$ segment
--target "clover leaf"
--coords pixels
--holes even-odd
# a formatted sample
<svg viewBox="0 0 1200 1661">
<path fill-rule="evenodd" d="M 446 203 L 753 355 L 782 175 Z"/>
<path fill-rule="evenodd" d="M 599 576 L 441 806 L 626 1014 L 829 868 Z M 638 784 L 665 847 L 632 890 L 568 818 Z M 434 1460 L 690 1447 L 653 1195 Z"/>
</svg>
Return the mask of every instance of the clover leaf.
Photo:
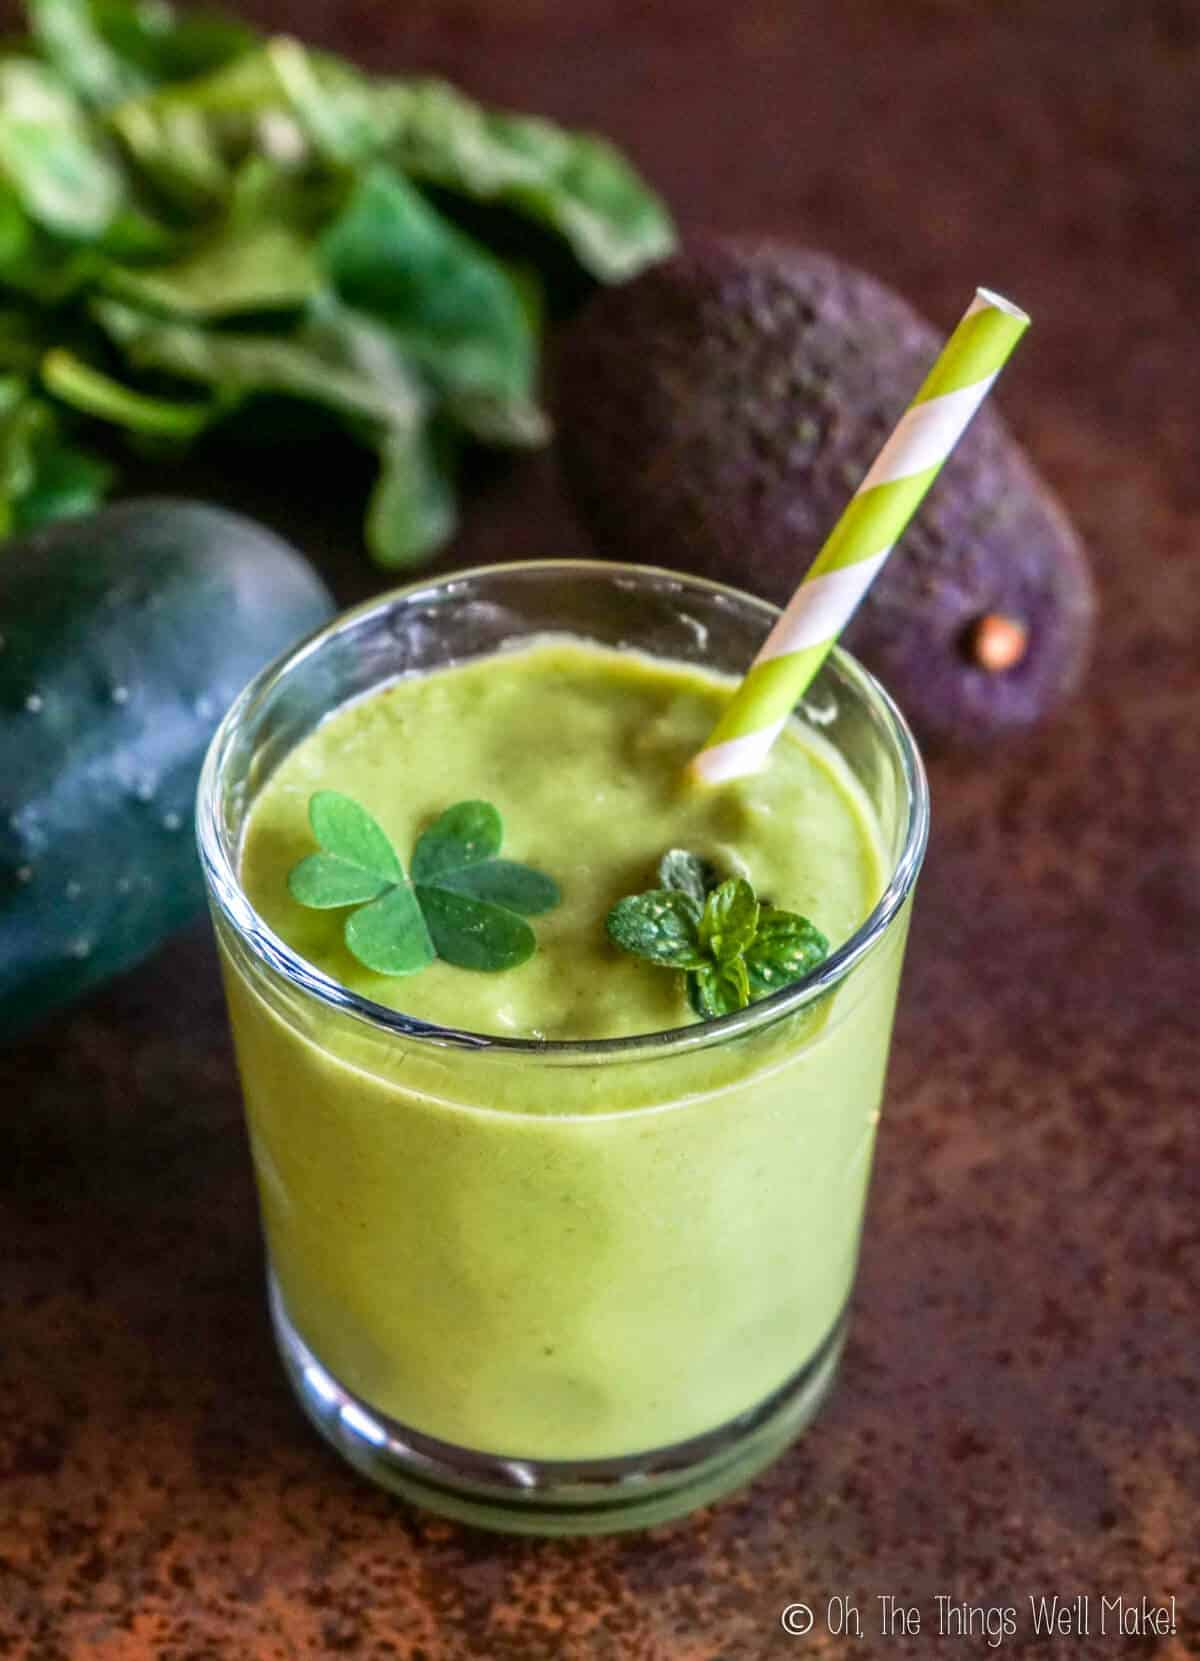
<svg viewBox="0 0 1200 1661">
<path fill-rule="evenodd" d="M 417 973 L 437 957 L 464 968 L 490 973 L 518 966 L 534 953 L 537 938 L 523 917 L 546 911 L 560 901 L 558 886 L 541 871 L 497 857 L 504 836 L 500 815 L 490 803 L 469 800 L 451 807 L 417 839 L 408 877 L 386 832 L 361 805 L 338 791 L 321 790 L 310 799 L 309 819 L 320 850 L 300 861 L 288 876 L 289 891 L 300 904 L 319 909 L 357 906 L 344 925 L 345 945 L 367 967 L 386 976 Z"/>
</svg>

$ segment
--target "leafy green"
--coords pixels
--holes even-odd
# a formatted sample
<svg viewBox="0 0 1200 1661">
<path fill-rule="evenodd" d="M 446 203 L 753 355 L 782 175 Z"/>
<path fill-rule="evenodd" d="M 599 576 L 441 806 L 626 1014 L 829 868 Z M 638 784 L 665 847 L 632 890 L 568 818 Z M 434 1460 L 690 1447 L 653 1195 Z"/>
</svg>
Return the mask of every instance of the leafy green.
<svg viewBox="0 0 1200 1661">
<path fill-rule="evenodd" d="M 455 892 L 449 888 L 420 886 L 416 893 L 438 955 L 459 967 L 480 971 L 498 971 L 518 966 L 532 955 L 536 948 L 536 939 L 530 926 L 510 910 Z"/>
<path fill-rule="evenodd" d="M 547 429 L 534 401 L 535 343 L 521 296 L 503 266 L 434 211 L 424 198 L 393 169 L 374 164 L 364 172 L 345 207 L 321 241 L 321 253 L 331 281 L 344 302 L 381 320 L 434 386 L 450 398 L 463 425 L 472 430 L 472 412 L 479 409 L 490 433 L 503 418 L 513 434 L 526 432 L 531 442 L 541 441 Z"/>
<path fill-rule="evenodd" d="M 504 832 L 498 811 L 488 803 L 470 800 L 451 807 L 417 840 L 408 877 L 385 831 L 361 805 L 338 791 L 322 790 L 311 797 L 308 816 L 320 850 L 300 861 L 288 875 L 289 892 L 299 904 L 319 910 L 358 906 L 344 924 L 346 947 L 368 967 L 389 976 L 418 972 L 437 956 L 466 969 L 493 972 L 515 967 L 533 955 L 537 939 L 521 915 L 545 911 L 560 901 L 557 886 L 544 873 L 498 858 Z"/>
<path fill-rule="evenodd" d="M 264 391 L 317 399 L 345 413 L 375 421 L 387 428 L 414 426 L 425 404 L 421 383 L 386 333 L 348 312 L 328 307 L 312 313 L 301 328 L 287 336 L 253 330 L 217 329 L 166 320 L 120 302 L 97 299 L 92 312 L 113 341 L 123 349 L 135 368 L 165 371 L 180 378 L 209 384 L 235 401 Z"/>
<path fill-rule="evenodd" d="M 288 875 L 289 891 L 299 904 L 316 909 L 337 909 L 352 905 L 361 907 L 345 920 L 344 937 L 349 950 L 368 967 L 382 974 L 399 975 L 418 972 L 432 960 L 435 952 L 418 903 L 389 838 L 374 818 L 353 799 L 332 789 L 315 792 L 309 803 L 309 821 L 321 850 L 299 862 Z"/>
<path fill-rule="evenodd" d="M 520 918 L 549 910 L 560 902 L 558 886 L 541 871 L 498 858 L 504 833 L 500 815 L 490 803 L 469 800 L 451 807 L 420 836 L 414 849 L 411 865 L 412 880 L 439 955 L 462 967 L 481 969 L 511 967 L 531 956 L 536 944 L 532 930 Z"/>
<path fill-rule="evenodd" d="M 104 272 L 99 283 L 105 290 L 146 309 L 188 319 L 208 319 L 234 316 L 243 313 L 298 309 L 320 292 L 323 278 L 309 240 L 288 226 L 265 218 L 260 220 L 235 219 L 179 261 L 146 268 L 113 266 Z"/>
<path fill-rule="evenodd" d="M 460 893 L 501 907 L 524 916 L 538 915 L 558 905 L 560 897 L 557 885 L 544 872 L 510 861 L 493 858 L 485 863 L 468 866 L 443 875 L 437 884 L 443 889 Z"/>
<path fill-rule="evenodd" d="M 379 897 L 395 885 L 394 881 L 335 854 L 322 851 L 309 856 L 291 870 L 288 880 L 289 891 L 299 903 L 313 909 L 335 909 L 354 904 L 361 904 Z"/>
<path fill-rule="evenodd" d="M 28 0 L 27 10 L 33 35 L 49 62 L 80 99 L 92 105 L 112 105 L 143 92 L 149 84 L 144 74 L 103 37 L 93 6 L 81 0 Z"/>
<path fill-rule="evenodd" d="M 70 90 L 51 69 L 33 59 L 14 56 L 0 61 L 0 170 L 32 221 L 46 230 L 66 238 L 89 241 L 103 234 L 124 202 L 126 193 L 123 175 L 101 134 L 94 131 L 84 110 Z"/>
<path fill-rule="evenodd" d="M 672 890 L 661 889 L 623 898 L 608 913 L 606 925 L 610 938 L 622 949 L 663 966 L 682 969 L 700 968 L 708 961 L 699 939 L 699 911 L 689 896 Z"/>
<path fill-rule="evenodd" d="M 687 987 L 689 1001 L 695 1013 L 702 1019 L 716 1019 L 746 1007 L 750 1001 L 750 990 L 747 969 L 743 958 L 735 955 L 724 961 L 705 964 L 694 973 L 688 976 Z"/>
<path fill-rule="evenodd" d="M 332 790 L 321 790 L 312 796 L 309 806 L 310 825 L 320 846 L 333 856 L 385 882 L 399 882 L 403 876 L 402 868 L 389 839 L 377 822 L 352 798 Z"/>
<path fill-rule="evenodd" d="M 204 74 L 255 46 L 254 32 L 230 17 L 193 8 L 178 16 L 155 0 L 129 4 L 119 0 L 26 0 L 31 31 L 43 54 L 83 101 L 102 108 L 123 102 L 159 84 Z"/>
<path fill-rule="evenodd" d="M 686 850 L 672 849 L 663 855 L 658 868 L 659 881 L 662 888 L 682 892 L 692 899 L 699 912 L 703 911 L 707 894 L 721 879 L 712 863 Z"/>
<path fill-rule="evenodd" d="M 675 239 L 667 213 L 614 147 L 595 135 L 569 133 L 549 122 L 533 117 L 488 111 L 439 80 L 383 84 L 377 92 L 377 119 L 389 155 L 408 175 L 479 199 L 500 201 L 562 235 L 585 267 L 602 280 L 619 281 L 670 252 Z"/>
<path fill-rule="evenodd" d="M 0 375 L 0 534 L 27 530 L 54 519 L 90 511 L 103 496 L 112 475 L 106 465 L 83 454 L 63 438 L 57 414 L 48 401 L 36 393 L 20 375 Z"/>
<path fill-rule="evenodd" d="M 481 801 L 464 801 L 446 810 L 419 838 L 414 849 L 412 861 L 413 881 L 420 883 L 436 883 L 447 875 L 491 860 L 499 853 L 503 834 L 501 817 L 492 804 Z"/>
<path fill-rule="evenodd" d="M 535 118 L 487 110 L 443 82 L 372 77 L 334 56 L 209 11 L 176 12 L 167 0 L 26 0 L 29 36 L 0 46 L 0 374 L 17 373 L 54 414 L 54 438 L 41 440 L 36 512 L 73 511 L 107 486 L 108 465 L 88 460 L 73 440 L 104 423 L 137 447 L 195 442 L 259 398 L 316 406 L 379 460 L 363 526 L 371 555 L 386 567 L 411 567 L 435 553 L 455 529 L 458 462 L 466 444 L 532 446 L 550 436 L 537 391 L 545 282 L 557 269 L 547 241 L 557 237 L 595 279 L 620 281 L 669 251 L 674 235 L 662 205 L 610 144 Z M 20 522 L 17 496 L 0 503 L 0 525 Z M 513 235 L 523 221 L 536 227 L 526 253 Z M 499 234 L 503 255 L 480 240 L 480 224 Z M 9 436 L 18 477 L 22 442 Z"/>
<path fill-rule="evenodd" d="M 344 936 L 349 950 L 370 969 L 386 975 L 401 975 L 419 972 L 435 958 L 435 945 L 416 895 L 407 883 L 397 883 L 372 902 L 358 909 L 347 919 Z"/>
<path fill-rule="evenodd" d="M 718 884 L 707 896 L 699 930 L 701 946 L 719 964 L 741 958 L 754 940 L 758 924 L 759 906 L 752 885 L 742 878 L 732 878 Z"/>
<path fill-rule="evenodd" d="M 380 441 L 378 478 L 369 498 L 365 524 L 365 541 L 377 563 L 386 568 L 403 568 L 420 564 L 448 539 L 457 524 L 457 508 L 449 463 L 438 450 L 437 435 L 417 422 L 395 424 Z"/>
<path fill-rule="evenodd" d="M 660 966 L 686 971 L 685 989 L 692 1009 L 702 1019 L 714 1019 L 746 1007 L 750 1002 L 806 977 L 828 954 L 828 941 L 808 919 L 759 901 L 749 881 L 737 876 L 722 880 L 711 863 L 685 850 L 673 849 L 664 854 L 657 869 L 662 887 L 620 899 L 606 915 L 608 937 L 620 948 Z"/>
<path fill-rule="evenodd" d="M 829 943 L 825 935 L 806 918 L 766 905 L 761 907 L 756 935 L 744 954 L 751 987 L 756 996 L 766 995 L 802 978 L 818 966 L 828 954 Z"/>
<path fill-rule="evenodd" d="M 40 365 L 43 385 L 66 403 L 83 412 L 105 418 L 114 424 L 136 432 L 176 438 L 190 438 L 203 429 L 212 419 L 213 406 L 192 401 L 186 403 L 147 395 L 124 386 L 64 348 L 55 348 L 45 354 Z"/>
<path fill-rule="evenodd" d="M 316 154 L 336 166 L 350 166 L 378 154 L 370 84 L 365 76 L 333 56 L 309 50 L 293 38 L 278 37 L 266 43 L 265 56 L 288 109 Z"/>
</svg>

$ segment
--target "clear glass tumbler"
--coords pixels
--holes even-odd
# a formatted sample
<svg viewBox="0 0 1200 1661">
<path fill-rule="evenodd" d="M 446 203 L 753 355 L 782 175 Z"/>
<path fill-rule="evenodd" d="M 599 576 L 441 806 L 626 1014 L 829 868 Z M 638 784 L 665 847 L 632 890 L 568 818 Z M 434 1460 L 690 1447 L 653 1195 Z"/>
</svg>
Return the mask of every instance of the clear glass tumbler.
<svg viewBox="0 0 1200 1661">
<path fill-rule="evenodd" d="M 198 835 L 227 989 L 267 1246 L 270 1307 L 285 1370 L 310 1421 L 359 1471 L 427 1508 L 484 1526 L 539 1535 L 602 1532 L 666 1521 L 738 1486 L 776 1456 L 815 1414 L 833 1381 L 846 1326 L 912 892 L 927 841 L 928 797 L 921 761 L 905 723 L 882 687 L 846 653 L 835 650 L 798 711 L 838 748 L 874 805 L 892 866 L 884 893 L 866 922 L 807 979 L 727 1018 L 646 1037 L 572 1043 L 519 1041 L 430 1026 L 355 995 L 301 959 L 255 915 L 238 881 L 239 841 L 254 799 L 280 760 L 335 708 L 391 681 L 498 651 L 528 636 L 559 633 L 740 675 L 777 616 L 773 607 L 725 587 L 657 570 L 608 564 L 540 561 L 468 571 L 394 591 L 343 616 L 258 677 L 231 708 L 213 741 L 198 792 Z M 517 1442 L 505 1427 L 511 1413 L 528 1426 L 532 1405 L 545 1432 Z M 574 1104 L 587 1094 L 592 1111 L 561 1110 L 565 1072 Z"/>
</svg>

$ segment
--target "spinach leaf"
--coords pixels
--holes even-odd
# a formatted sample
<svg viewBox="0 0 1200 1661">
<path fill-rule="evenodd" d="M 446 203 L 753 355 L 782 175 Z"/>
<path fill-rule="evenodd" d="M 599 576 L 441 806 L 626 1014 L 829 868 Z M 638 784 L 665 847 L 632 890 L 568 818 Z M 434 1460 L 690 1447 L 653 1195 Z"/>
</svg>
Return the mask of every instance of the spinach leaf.
<svg viewBox="0 0 1200 1661">
<path fill-rule="evenodd" d="M 32 449 L 33 469 L 24 489 L 11 503 L 11 525 L 14 532 L 30 530 L 56 519 L 88 513 L 100 504 L 111 486 L 114 471 L 106 462 L 85 452 L 62 438 L 55 422 L 35 439 Z"/>
<path fill-rule="evenodd" d="M 457 510 L 448 445 L 422 424 L 397 424 L 379 439 L 379 472 L 368 502 L 365 524 L 366 543 L 376 562 L 387 569 L 401 569 L 420 564 L 448 540 L 457 525 Z"/>
<path fill-rule="evenodd" d="M 430 81 L 383 83 L 376 95 L 377 122 L 390 159 L 410 176 L 482 200 L 496 200 L 545 225 L 565 239 L 582 265 L 601 280 L 619 281 L 670 252 L 676 238 L 667 212 L 614 147 L 595 135 L 570 133 L 545 119 L 488 111 L 444 82 Z"/>
<path fill-rule="evenodd" d="M 394 169 L 374 164 L 363 173 L 344 209 L 321 240 L 321 255 L 332 282 L 344 302 L 385 322 L 401 348 L 440 391 L 459 399 L 458 410 L 468 428 L 475 404 L 494 410 L 513 406 L 512 426 L 523 420 L 539 437 L 545 434 L 533 402 L 536 346 L 521 297 L 501 264 L 441 216 Z"/>
<path fill-rule="evenodd" d="M 107 42 L 97 25 L 96 8 L 85 0 L 28 0 L 28 15 L 33 36 L 56 71 L 83 101 L 101 107 L 121 102 L 144 91 L 149 82 L 142 73 Z"/>
<path fill-rule="evenodd" d="M 42 360 L 41 370 L 43 385 L 65 402 L 83 413 L 104 418 L 116 425 L 135 432 L 174 439 L 192 438 L 211 422 L 219 406 L 216 402 L 183 402 L 147 395 L 122 384 L 64 348 L 53 348 Z"/>
<path fill-rule="evenodd" d="M 299 309 L 319 292 L 323 279 L 309 239 L 285 224 L 267 219 L 248 221 L 237 219 L 225 225 L 184 258 L 174 263 L 135 268 L 113 264 L 103 272 L 99 285 L 107 292 L 149 310 L 189 319 L 210 319 L 254 312 Z"/>
<path fill-rule="evenodd" d="M 252 29 L 218 12 L 190 8 L 183 12 L 159 0 L 26 0 L 31 31 L 46 58 L 80 97 L 98 109 L 121 103 L 161 83 L 202 75 L 252 48 L 257 41 Z"/>
<path fill-rule="evenodd" d="M 30 529 L 50 519 L 90 510 L 103 495 L 112 477 L 107 465 L 82 453 L 63 439 L 56 414 L 49 402 L 32 391 L 28 382 L 18 375 L 0 375 L 0 535 Z"/>
<path fill-rule="evenodd" d="M 176 213 L 194 221 L 219 211 L 232 190 L 238 166 L 253 152 L 300 165 L 307 149 L 302 131 L 289 115 L 270 56 L 261 48 L 235 58 L 210 74 L 176 84 L 166 84 L 109 110 L 105 124 L 120 142 L 135 173 Z"/>
<path fill-rule="evenodd" d="M 92 306 L 93 315 L 136 368 L 160 371 L 218 388 L 232 401 L 259 392 L 291 395 L 329 406 L 342 414 L 365 418 L 388 430 L 412 430 L 421 418 L 427 402 L 420 382 L 384 329 L 322 297 L 288 335 L 251 330 L 206 328 L 198 324 L 168 320 L 115 300 L 97 299 Z"/>
<path fill-rule="evenodd" d="M 0 60 L 0 171 L 32 220 L 54 234 L 82 241 L 94 239 L 106 229 L 125 200 L 124 178 L 102 137 L 89 124 L 86 113 L 64 82 L 48 67 L 32 59 L 15 56 Z"/>
<path fill-rule="evenodd" d="M 185 444 L 253 399 L 294 399 L 325 408 L 379 460 L 365 515 L 365 540 L 378 563 L 400 568 L 422 562 L 448 539 L 457 521 L 456 464 L 467 440 L 517 447 L 545 443 L 551 428 L 536 396 L 544 278 L 532 264 L 509 264 L 457 221 L 483 220 L 462 198 L 528 217 L 562 239 L 592 274 L 615 281 L 668 251 L 674 237 L 663 207 L 610 145 L 537 119 L 489 111 L 439 81 L 382 79 L 291 38 L 270 38 L 217 12 L 175 8 L 165 0 L 27 0 L 28 37 L 0 47 L 0 375 L 15 374 L 27 387 L 4 443 L 13 478 L 1 485 L 0 521 L 71 511 L 103 492 L 109 469 L 76 448 L 71 433 L 81 419 L 106 422 L 139 447 Z"/>
</svg>

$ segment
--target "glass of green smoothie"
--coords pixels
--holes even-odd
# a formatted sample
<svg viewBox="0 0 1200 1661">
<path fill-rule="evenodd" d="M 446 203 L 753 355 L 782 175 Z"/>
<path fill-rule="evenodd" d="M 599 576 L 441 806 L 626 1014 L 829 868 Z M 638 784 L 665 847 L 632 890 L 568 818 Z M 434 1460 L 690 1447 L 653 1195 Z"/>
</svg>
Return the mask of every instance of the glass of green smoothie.
<svg viewBox="0 0 1200 1661">
<path fill-rule="evenodd" d="M 481 569 L 416 584 L 349 612 L 254 680 L 229 712 L 214 740 L 199 789 L 198 833 L 231 1014 L 267 1247 L 270 1308 L 287 1376 L 312 1423 L 360 1471 L 425 1507 L 485 1526 L 540 1535 L 600 1532 L 656 1523 L 687 1512 L 749 1479 L 810 1422 L 831 1386 L 844 1338 L 910 905 L 928 831 L 928 788 L 910 732 L 886 693 L 849 655 L 835 649 L 759 775 L 714 788 L 686 787 L 682 776 L 777 615 L 772 606 L 718 585 L 650 568 L 541 560 Z M 456 802 L 489 801 L 503 820 L 504 856 L 552 876 L 560 902 L 531 919 L 538 949 L 518 966 L 488 973 L 437 958 L 416 974 L 381 974 L 347 949 L 346 912 L 298 904 L 288 876 L 313 850 L 312 796 L 330 789 L 362 803 L 405 862 L 425 829 Z M 830 950 L 811 972 L 716 1020 L 696 1017 L 681 974 L 617 949 L 604 924 L 616 901 L 655 886 L 659 858 L 673 848 L 750 882 L 763 900 L 810 918 Z"/>
</svg>

